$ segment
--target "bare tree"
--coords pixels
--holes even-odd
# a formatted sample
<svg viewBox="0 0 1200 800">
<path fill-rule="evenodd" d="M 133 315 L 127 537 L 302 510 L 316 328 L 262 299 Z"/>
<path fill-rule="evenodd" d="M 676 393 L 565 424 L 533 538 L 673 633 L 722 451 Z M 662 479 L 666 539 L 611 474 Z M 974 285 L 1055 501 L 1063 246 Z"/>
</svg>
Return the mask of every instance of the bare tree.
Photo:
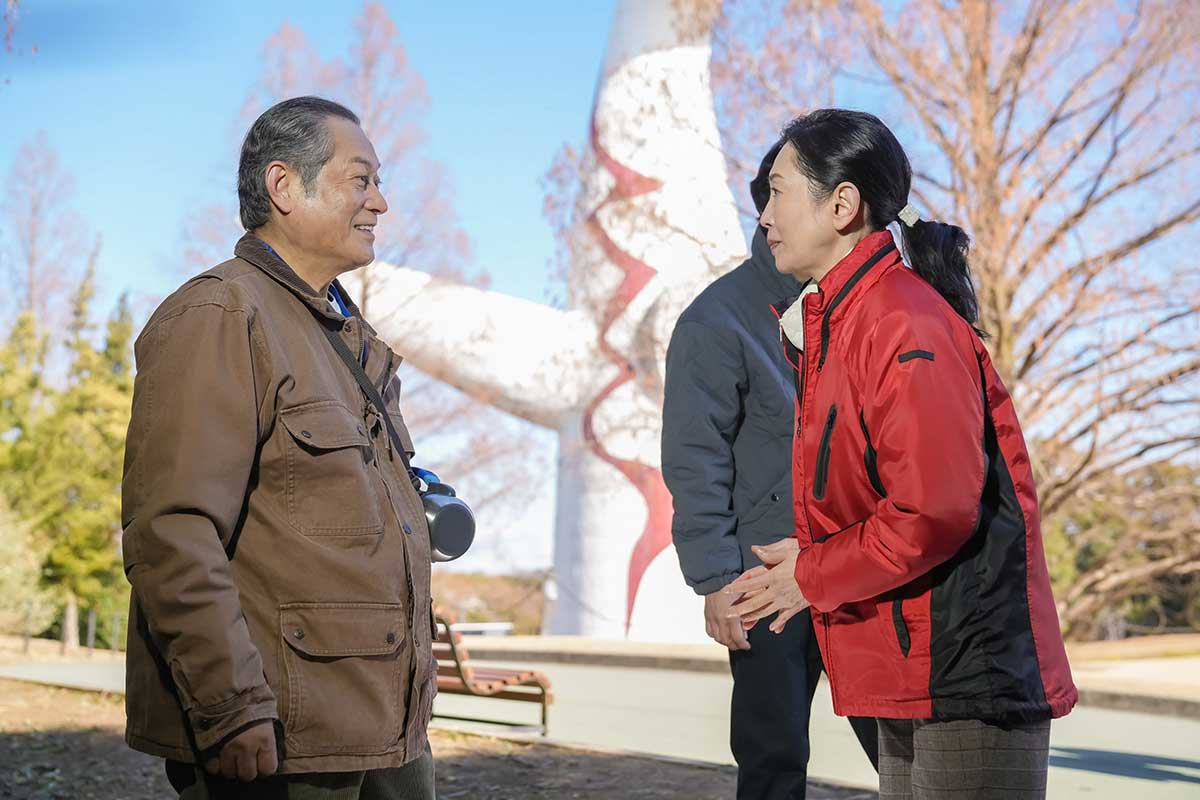
<svg viewBox="0 0 1200 800">
<path fill-rule="evenodd" d="M 9 285 L 16 290 L 21 310 L 31 312 L 44 330 L 52 330 L 56 322 L 61 322 L 66 310 L 63 306 L 68 290 L 79 280 L 84 247 L 83 222 L 70 205 L 74 192 L 74 179 L 64 167 L 45 133 L 40 132 L 20 146 L 13 160 L 0 202 L 0 229 L 3 233 L 3 256 L 0 260 L 8 269 Z"/>
<path fill-rule="evenodd" d="M 271 105 L 289 97 L 313 93 L 344 103 L 358 115 L 380 158 L 389 211 L 380 219 L 376 252 L 379 261 L 416 267 L 440 276 L 479 283 L 486 282 L 485 274 L 467 269 L 471 259 L 469 239 L 458 223 L 449 196 L 448 180 L 441 165 L 427 156 L 425 122 L 430 105 L 423 80 L 410 62 L 397 27 L 382 4 L 367 2 L 354 24 L 356 36 L 348 57 L 323 61 L 303 31 L 287 22 L 265 40 L 262 52 L 262 72 L 249 91 L 238 120 L 234 138 L 238 140 L 253 121 Z M 214 205 L 189 221 L 185 236 L 192 248 L 184 254 L 190 268 L 208 266 L 230 249 L 220 232 L 228 228 L 231 235 L 237 235 L 235 210 L 220 211 Z M 369 280 L 360 304 L 369 313 Z"/>
<path fill-rule="evenodd" d="M 32 45 L 27 48 L 19 48 L 15 46 L 16 36 L 22 3 L 21 0 L 4 0 L 0 17 L 0 28 L 3 32 L 3 55 L 36 55 L 38 49 L 36 45 Z M 11 78 L 4 75 L 0 81 L 5 86 L 11 83 Z"/>
<path fill-rule="evenodd" d="M 1074 636 L 1092 638 L 1117 638 L 1134 625 L 1146 633 L 1200 627 L 1200 470 L 1193 465 L 1158 464 L 1117 475 L 1089 491 L 1086 500 L 1074 502 L 1051 523 L 1064 535 L 1050 538 L 1052 545 L 1069 545 L 1068 552 L 1052 553 L 1057 583 L 1069 587 L 1060 599 L 1064 610 L 1063 622 Z"/>
<path fill-rule="evenodd" d="M 12 42 L 16 27 L 17 18 L 18 14 L 19 0 L 5 0 L 4 10 L 2 20 L 4 31 L 4 43 L 6 52 L 11 53 L 13 49 Z"/>
<path fill-rule="evenodd" d="M 93 261 L 99 256 L 99 240 L 84 247 L 87 234 L 81 217 L 72 209 L 73 179 L 42 132 L 18 147 L 0 201 L 0 269 L 10 290 L 13 311 L 0 324 L 0 495 L 5 495 L 13 511 L 27 493 L 21 488 L 23 477 L 38 455 L 30 432 L 51 408 L 54 392 L 67 375 L 66 338 L 61 335 L 70 317 L 70 295 L 82 277 L 85 260 Z"/>
<path fill-rule="evenodd" d="M 360 117 L 362 126 L 378 152 L 389 211 L 378 220 L 376 252 L 378 262 L 415 268 L 441 277 L 483 286 L 489 281 L 485 272 L 472 268 L 469 239 L 454 213 L 451 188 L 442 166 L 427 155 L 425 124 L 430 105 L 426 88 L 400 40 L 400 31 L 382 4 L 368 1 L 354 23 L 355 37 L 347 58 L 322 59 L 301 29 L 286 23 L 264 41 L 261 73 L 250 90 L 236 125 L 238 139 L 258 115 L 274 103 L 291 96 L 317 94 L 343 103 Z M 405 419 L 416 436 L 423 461 L 450 483 L 463 484 L 474 509 L 484 511 L 481 525 L 528 504 L 537 488 L 533 478 L 542 466 L 523 445 L 528 433 L 501 413 L 409 367 L 402 367 Z M 205 269 L 226 258 L 239 231 L 235 206 L 215 205 L 188 220 L 185 230 L 185 259 L 189 270 Z M 384 310 L 372 307 L 377 271 L 366 270 L 356 300 L 368 320 Z"/>
<path fill-rule="evenodd" d="M 871 0 L 694 0 L 698 15 L 715 13 L 713 79 L 732 180 L 740 192 L 781 123 L 816 106 L 839 105 L 872 109 L 898 133 L 914 164 L 913 200 L 927 217 L 962 225 L 973 237 L 972 259 L 989 349 L 1015 399 L 1031 443 L 1043 514 L 1051 523 L 1113 491 L 1132 470 L 1161 469 L 1193 456 L 1200 432 L 1200 272 L 1190 262 L 1200 219 L 1200 95 L 1199 88 L 1200 6 L 1166 0 L 1026 0 L 1022 2 L 911 0 L 897 4 Z M 1152 558 L 1132 571 L 1080 574 L 1064 598 L 1064 615 L 1093 606 L 1079 599 L 1089 592 L 1119 593 L 1119 587 L 1190 568 L 1200 555 L 1200 539 L 1175 531 L 1171 557 Z M 1141 485 L 1137 502 L 1149 503 L 1196 491 L 1195 484 Z M 1132 515 L 1123 547 L 1141 546 L 1144 529 Z"/>
</svg>

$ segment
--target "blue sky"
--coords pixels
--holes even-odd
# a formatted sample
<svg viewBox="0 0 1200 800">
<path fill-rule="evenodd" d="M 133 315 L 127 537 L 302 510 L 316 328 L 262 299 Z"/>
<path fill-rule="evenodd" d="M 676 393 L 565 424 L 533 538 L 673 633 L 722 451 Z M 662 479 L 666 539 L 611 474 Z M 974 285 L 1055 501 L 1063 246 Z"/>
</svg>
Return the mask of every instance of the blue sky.
<svg viewBox="0 0 1200 800">
<path fill-rule="evenodd" d="M 0 175 L 6 176 L 20 145 L 43 130 L 76 181 L 73 203 L 90 231 L 103 235 L 96 314 L 107 317 L 120 293 L 131 290 L 143 314 L 187 277 L 179 265 L 180 236 L 188 216 L 204 205 L 233 200 L 238 116 L 251 85 L 259 76 L 263 41 L 286 21 L 302 29 L 324 58 L 347 55 L 360 3 L 277 2 L 118 2 L 114 0 L 29 0 L 22 8 L 13 55 L 0 52 Z M 613 13 L 613 0 L 594 0 L 578 5 L 537 1 L 519 4 L 458 3 L 452 15 L 430 3 L 386 2 L 413 65 L 426 82 L 432 108 L 427 119 L 428 154 L 447 169 L 461 226 L 470 235 L 475 265 L 490 273 L 494 290 L 544 301 L 555 242 L 542 214 L 541 180 L 563 142 L 582 144 Z M 545 567 L 551 558 L 553 494 L 549 485 L 543 496 L 507 525 L 506 543 L 483 541 L 456 568 L 499 571 Z M 555 437 L 547 431 L 531 430 L 529 444 L 552 458 Z"/>
<path fill-rule="evenodd" d="M 358 3 L 234 2 L 176 3 L 105 0 L 32 0 L 23 4 L 13 48 L 25 54 L 0 55 L 0 147 L 0 174 L 6 174 L 19 145 L 43 129 L 76 181 L 74 205 L 103 240 L 98 311 L 105 315 L 122 290 L 162 297 L 182 281 L 175 255 L 184 221 L 198 206 L 233 197 L 235 120 L 251 84 L 259 76 L 262 42 L 285 21 L 303 29 L 324 58 L 347 53 Z M 543 194 L 539 182 L 563 142 L 582 142 L 613 11 L 613 0 L 591 0 L 583 4 L 524 2 L 518 5 L 471 2 L 454 4 L 452 14 L 434 3 L 386 2 L 414 66 L 426 81 L 433 107 L 427 121 L 430 154 L 448 169 L 461 224 L 471 237 L 475 265 L 491 273 L 494 289 L 540 301 L 546 296 L 547 263 L 555 245 L 541 214 Z"/>
</svg>

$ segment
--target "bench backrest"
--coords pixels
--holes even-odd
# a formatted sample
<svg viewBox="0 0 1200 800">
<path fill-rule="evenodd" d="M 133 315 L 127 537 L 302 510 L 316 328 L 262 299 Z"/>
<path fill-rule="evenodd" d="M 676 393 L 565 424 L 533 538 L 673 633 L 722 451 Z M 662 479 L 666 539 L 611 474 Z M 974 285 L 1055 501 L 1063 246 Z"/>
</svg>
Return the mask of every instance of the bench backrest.
<svg viewBox="0 0 1200 800">
<path fill-rule="evenodd" d="M 462 640 L 462 635 L 451 629 L 452 617 L 442 612 L 435 612 L 436 631 L 437 635 L 432 647 L 438 663 L 438 675 L 457 677 L 465 683 L 471 682 L 473 677 L 469 661 L 469 654 Z"/>
</svg>

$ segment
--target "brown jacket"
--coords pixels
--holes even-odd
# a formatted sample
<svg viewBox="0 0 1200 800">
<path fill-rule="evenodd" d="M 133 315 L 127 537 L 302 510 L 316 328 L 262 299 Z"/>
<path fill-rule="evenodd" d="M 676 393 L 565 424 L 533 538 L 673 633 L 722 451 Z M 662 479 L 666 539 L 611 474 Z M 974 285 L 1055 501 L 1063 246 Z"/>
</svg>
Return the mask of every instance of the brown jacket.
<svg viewBox="0 0 1200 800">
<path fill-rule="evenodd" d="M 157 309 L 136 342 L 137 372 L 123 483 L 123 562 L 133 590 L 127 659 L 127 743 L 143 752 L 188 762 L 255 720 L 278 719 L 282 726 L 283 772 L 352 771 L 403 765 L 422 753 L 437 682 L 431 649 L 430 546 L 422 505 L 377 413 L 325 337 L 312 310 L 337 325 L 353 354 L 367 342 L 366 373 L 383 392 L 396 429 L 412 451 L 398 407 L 397 357 L 352 308 L 353 319 L 343 319 L 255 236 L 240 239 L 233 259 L 186 283 Z"/>
</svg>

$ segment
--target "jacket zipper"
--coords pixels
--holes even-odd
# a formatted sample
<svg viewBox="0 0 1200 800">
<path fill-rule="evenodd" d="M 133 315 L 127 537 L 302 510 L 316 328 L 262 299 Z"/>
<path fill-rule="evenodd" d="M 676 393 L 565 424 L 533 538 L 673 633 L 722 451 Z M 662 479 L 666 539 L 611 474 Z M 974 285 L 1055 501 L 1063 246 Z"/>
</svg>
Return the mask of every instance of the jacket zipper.
<svg viewBox="0 0 1200 800">
<path fill-rule="evenodd" d="M 831 688 L 834 684 L 833 655 L 831 647 L 830 626 L 830 613 L 821 611 L 821 624 L 823 629 L 824 645 L 824 668 L 830 682 Z M 803 411 L 804 391 L 806 383 L 807 355 L 806 350 L 800 351 L 799 391 L 797 431 L 802 438 L 801 422 L 803 418 Z M 800 302 L 803 303 L 805 297 L 801 296 Z M 803 499 L 804 493 L 800 492 L 799 496 Z M 802 316 L 802 325 L 806 321 Z M 808 339 L 807 330 L 804 338 Z M 782 321 L 780 325 L 782 334 Z"/>
<path fill-rule="evenodd" d="M 823 367 L 826 359 L 830 337 L 829 320 L 833 310 L 849 292 L 855 283 L 888 252 L 894 248 L 894 244 L 889 244 L 867 262 L 834 299 L 823 315 L 820 344 L 820 356 L 817 367 L 819 373 Z M 825 672 L 829 678 L 831 687 L 836 685 L 833 664 L 834 659 L 831 647 L 830 628 L 830 613 L 821 612 L 821 616 L 825 646 L 823 651 Z M 836 405 L 831 410 L 831 415 L 826 425 L 826 434 L 832 433 L 832 424 L 836 419 Z M 836 710 L 839 701 L 836 693 L 833 698 Z M 828 454 L 826 454 L 826 468 L 827 470 Z M 818 454 L 818 463 L 822 459 Z M 822 498 L 824 493 L 824 487 L 822 487 Z M 824 442 L 827 450 L 828 443 Z"/>
<path fill-rule="evenodd" d="M 817 459 L 813 493 L 814 499 L 821 500 L 825 498 L 828 480 L 829 464 L 831 456 L 831 439 L 837 416 L 837 404 L 832 404 L 829 410 L 820 442 Z"/>
<path fill-rule="evenodd" d="M 806 383 L 807 355 L 806 350 L 801 350 L 792 346 L 783 329 L 781 314 L 776 310 L 776 314 L 780 317 L 779 322 L 780 341 L 785 350 L 785 357 L 790 355 L 789 348 L 797 351 L 797 376 L 796 380 L 797 402 L 796 437 L 803 437 L 803 408 Z M 834 683 L 830 634 L 830 615 L 826 612 L 819 612 L 824 642 L 824 668 L 832 686 Z M 799 492 L 797 496 L 803 504 L 804 492 Z M 803 303 L 806 295 L 801 295 L 797 302 Z M 806 331 L 806 343 L 809 338 Z M 802 315 L 802 325 L 805 322 Z"/>
</svg>

